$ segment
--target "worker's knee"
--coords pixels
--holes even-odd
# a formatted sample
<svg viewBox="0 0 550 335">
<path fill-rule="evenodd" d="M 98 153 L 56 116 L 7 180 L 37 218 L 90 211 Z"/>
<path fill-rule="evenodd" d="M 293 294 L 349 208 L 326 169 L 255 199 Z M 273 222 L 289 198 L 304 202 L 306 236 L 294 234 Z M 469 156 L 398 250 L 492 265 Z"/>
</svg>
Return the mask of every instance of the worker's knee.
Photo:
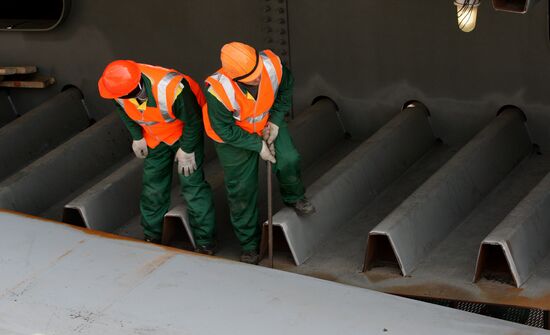
<svg viewBox="0 0 550 335">
<path fill-rule="evenodd" d="M 279 153 L 276 158 L 277 160 L 277 169 L 281 171 L 289 170 L 294 170 L 298 168 L 299 168 L 300 160 L 300 156 L 298 152 L 294 149 L 295 150 L 289 150 L 282 152 Z"/>
</svg>

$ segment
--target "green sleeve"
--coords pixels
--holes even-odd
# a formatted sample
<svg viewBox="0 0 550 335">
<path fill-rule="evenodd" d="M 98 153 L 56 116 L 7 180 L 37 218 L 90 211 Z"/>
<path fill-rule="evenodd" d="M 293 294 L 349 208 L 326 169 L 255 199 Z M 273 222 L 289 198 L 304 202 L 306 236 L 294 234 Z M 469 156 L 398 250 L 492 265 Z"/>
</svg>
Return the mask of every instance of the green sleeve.
<svg viewBox="0 0 550 335">
<path fill-rule="evenodd" d="M 278 92 L 273 105 L 270 111 L 270 117 L 269 121 L 279 126 L 284 122 L 285 115 L 290 112 L 292 105 L 292 98 L 294 82 L 294 79 L 290 71 L 287 67 L 283 65 L 283 70 L 281 82 L 279 86 Z"/>
<path fill-rule="evenodd" d="M 224 142 L 233 146 L 253 151 L 260 152 L 262 148 L 262 140 L 257 134 L 250 134 L 235 124 L 235 120 L 233 117 L 233 113 L 227 109 L 225 107 L 218 99 L 209 92 L 206 92 L 206 99 L 208 107 L 208 113 L 211 125 L 213 129 Z"/>
<path fill-rule="evenodd" d="M 121 106 L 115 101 L 115 104 L 117 108 L 117 112 L 123 122 L 130 133 L 131 136 L 133 140 L 141 140 L 143 137 L 143 131 L 141 126 L 134 121 L 129 117 Z"/>
<path fill-rule="evenodd" d="M 181 82 L 184 87 L 182 91 L 178 96 L 175 101 L 172 109 L 175 117 L 183 121 L 184 123 L 184 130 L 179 140 L 179 145 L 182 150 L 187 153 L 191 153 L 195 151 L 197 145 L 203 133 L 203 127 L 201 117 L 201 112 L 197 100 L 188 83 L 184 78 Z"/>
</svg>

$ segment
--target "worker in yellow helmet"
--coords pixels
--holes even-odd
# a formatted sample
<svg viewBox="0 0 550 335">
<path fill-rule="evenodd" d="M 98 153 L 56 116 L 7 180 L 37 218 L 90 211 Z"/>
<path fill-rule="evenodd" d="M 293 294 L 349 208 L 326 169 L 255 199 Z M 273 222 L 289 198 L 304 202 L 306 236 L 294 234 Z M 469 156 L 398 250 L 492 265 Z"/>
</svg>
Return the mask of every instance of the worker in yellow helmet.
<svg viewBox="0 0 550 335">
<path fill-rule="evenodd" d="M 206 104 L 203 108 L 203 120 L 207 135 L 215 141 L 216 150 L 223 168 L 232 224 L 241 244 L 242 252 L 240 260 L 247 263 L 257 264 L 259 260 L 258 250 L 261 230 L 258 220 L 257 200 L 258 196 L 258 156 L 274 164 L 274 171 L 279 181 L 281 194 L 285 204 L 294 208 L 298 215 L 308 215 L 314 212 L 315 208 L 305 196 L 305 191 L 300 174 L 300 156 L 292 141 L 284 118 L 291 108 L 293 78 L 290 72 L 281 62 L 278 56 L 269 50 L 258 52 L 251 46 L 237 42 L 225 44 L 221 50 L 222 68 L 207 78 Z"/>
</svg>

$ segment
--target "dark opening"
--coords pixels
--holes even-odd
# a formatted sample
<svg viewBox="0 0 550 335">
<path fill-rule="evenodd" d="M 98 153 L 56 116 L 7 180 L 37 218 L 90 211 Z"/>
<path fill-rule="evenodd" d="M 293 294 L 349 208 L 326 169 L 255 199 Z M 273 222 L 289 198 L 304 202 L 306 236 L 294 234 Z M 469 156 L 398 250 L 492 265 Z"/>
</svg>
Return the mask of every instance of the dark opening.
<svg viewBox="0 0 550 335">
<path fill-rule="evenodd" d="M 274 260 L 285 265 L 295 264 L 293 258 L 292 253 L 288 244 L 282 228 L 274 225 L 273 228 L 273 248 Z M 262 234 L 260 247 L 260 251 L 261 257 L 266 261 L 268 257 L 268 227 L 266 224 L 262 226 Z"/>
<path fill-rule="evenodd" d="M 516 285 L 503 249 L 500 245 L 483 244 L 481 248 L 479 263 L 476 272 L 476 281 L 482 278 L 489 280 L 511 285 Z"/>
<path fill-rule="evenodd" d="M 389 268 L 397 269 L 401 272 L 398 261 L 395 254 L 388 237 L 384 235 L 369 235 L 367 245 L 367 251 L 366 253 L 363 271 L 368 271 L 374 268 L 382 267 Z"/>
<path fill-rule="evenodd" d="M 81 227 L 86 228 L 86 226 L 81 214 L 79 210 L 72 208 L 64 208 L 62 216 L 62 222 L 70 224 Z"/>
<path fill-rule="evenodd" d="M 0 29 L 5 30 L 48 30 L 52 29 L 59 24 L 69 11 L 69 0 L 4 0 L 0 2 Z"/>
<path fill-rule="evenodd" d="M 496 10 L 513 12 L 518 13 L 524 13 L 528 10 L 527 5 L 528 0 L 493 0 L 493 6 Z"/>
<path fill-rule="evenodd" d="M 162 240 L 162 244 L 165 245 L 187 250 L 194 250 L 192 242 L 187 233 L 183 224 L 179 218 L 171 217 L 165 217 L 164 222 Z"/>
</svg>

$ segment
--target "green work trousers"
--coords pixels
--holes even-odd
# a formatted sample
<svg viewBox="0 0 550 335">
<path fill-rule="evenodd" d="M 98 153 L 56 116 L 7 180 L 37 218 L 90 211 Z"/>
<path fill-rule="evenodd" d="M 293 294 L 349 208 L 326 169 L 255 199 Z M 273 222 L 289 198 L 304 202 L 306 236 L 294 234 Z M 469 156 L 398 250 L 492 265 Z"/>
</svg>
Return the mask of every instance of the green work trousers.
<svg viewBox="0 0 550 335">
<path fill-rule="evenodd" d="M 260 242 L 261 229 L 258 219 L 258 180 L 259 152 L 239 148 L 226 144 L 216 143 L 217 153 L 224 171 L 225 185 L 229 204 L 231 221 L 236 235 L 240 242 L 243 251 L 257 250 Z M 294 203 L 303 198 L 306 193 L 300 175 L 300 156 L 291 139 L 286 122 L 280 126 L 278 136 L 275 141 L 276 159 L 273 170 L 278 179 L 282 198 L 285 203 Z"/>
<path fill-rule="evenodd" d="M 145 237 L 155 239 L 160 239 L 162 235 L 163 219 L 170 206 L 171 188 L 175 154 L 179 148 L 179 142 L 172 145 L 161 143 L 154 149 L 149 148 L 149 152 L 144 162 L 141 201 L 140 199 L 141 221 Z M 201 139 L 195 152 L 195 158 L 197 166 L 197 170 L 187 177 L 182 174 L 178 173 L 181 187 L 181 193 L 187 204 L 189 221 L 193 232 L 196 245 L 205 245 L 213 242 L 214 237 L 215 215 L 211 188 L 205 179 L 202 167 L 204 159 L 203 143 Z"/>
</svg>

